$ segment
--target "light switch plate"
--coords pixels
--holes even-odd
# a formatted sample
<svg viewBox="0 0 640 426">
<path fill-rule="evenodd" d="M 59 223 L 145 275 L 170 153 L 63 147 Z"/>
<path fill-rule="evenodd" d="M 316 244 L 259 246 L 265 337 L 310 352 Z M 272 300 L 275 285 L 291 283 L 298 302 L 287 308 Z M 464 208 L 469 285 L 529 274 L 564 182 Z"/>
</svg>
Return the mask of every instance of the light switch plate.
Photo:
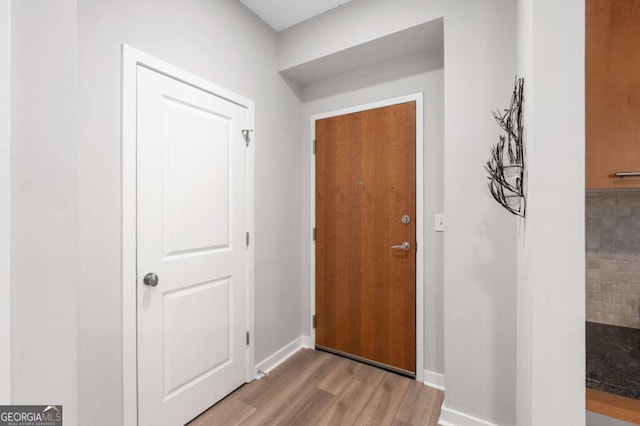
<svg viewBox="0 0 640 426">
<path fill-rule="evenodd" d="M 438 232 L 444 232 L 445 228 L 444 227 L 444 214 L 435 214 L 435 231 Z"/>
</svg>

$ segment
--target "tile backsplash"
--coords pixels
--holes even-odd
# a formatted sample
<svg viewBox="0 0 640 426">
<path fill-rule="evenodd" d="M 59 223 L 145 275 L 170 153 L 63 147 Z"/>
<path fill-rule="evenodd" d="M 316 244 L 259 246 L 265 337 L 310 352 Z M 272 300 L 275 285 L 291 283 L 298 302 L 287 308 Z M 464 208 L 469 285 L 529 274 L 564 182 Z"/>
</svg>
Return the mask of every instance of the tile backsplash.
<svg viewBox="0 0 640 426">
<path fill-rule="evenodd" d="M 611 190 L 607 191 L 586 191 L 586 313 L 588 321 L 627 327 L 640 328 L 640 190 Z"/>
</svg>

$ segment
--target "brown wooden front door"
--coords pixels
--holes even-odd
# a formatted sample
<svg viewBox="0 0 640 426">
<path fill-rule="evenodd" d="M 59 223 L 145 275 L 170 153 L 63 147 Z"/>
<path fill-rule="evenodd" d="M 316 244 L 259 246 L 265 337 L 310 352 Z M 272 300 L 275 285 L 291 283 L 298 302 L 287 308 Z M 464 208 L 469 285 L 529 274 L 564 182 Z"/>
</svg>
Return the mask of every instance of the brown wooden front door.
<svg viewBox="0 0 640 426">
<path fill-rule="evenodd" d="M 318 347 L 351 355 L 415 374 L 416 240 L 416 103 L 409 102 L 401 104 L 318 120 L 316 126 L 316 343 Z M 404 242 L 411 247 L 407 250 L 391 247 Z M 402 220 L 405 214 L 411 219 L 406 225 Z"/>
</svg>

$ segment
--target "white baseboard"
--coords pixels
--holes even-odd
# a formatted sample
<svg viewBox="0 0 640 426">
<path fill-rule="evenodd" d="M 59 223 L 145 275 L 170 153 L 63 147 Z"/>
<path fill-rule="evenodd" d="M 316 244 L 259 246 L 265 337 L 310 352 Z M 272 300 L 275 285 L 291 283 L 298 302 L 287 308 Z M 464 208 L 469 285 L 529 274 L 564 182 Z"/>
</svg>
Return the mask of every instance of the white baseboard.
<svg viewBox="0 0 640 426">
<path fill-rule="evenodd" d="M 303 347 L 309 349 L 313 348 L 312 341 L 310 337 L 306 336 L 301 336 L 302 340 Z"/>
<path fill-rule="evenodd" d="M 299 350 L 303 348 L 312 348 L 312 342 L 310 337 L 306 336 L 300 336 L 279 350 L 256 365 L 255 368 L 256 379 L 262 377 L 258 374 L 258 370 L 267 373 L 274 369 L 285 361 Z M 444 391 L 444 375 L 442 374 L 427 370 L 423 370 L 424 384 L 431 387 Z"/>
<path fill-rule="evenodd" d="M 438 425 L 443 426 L 498 426 L 494 424 L 486 421 L 460 412 L 455 410 L 450 409 L 446 407 L 446 399 L 442 407 Z"/>
<path fill-rule="evenodd" d="M 256 378 L 261 378 L 258 374 L 258 370 L 268 373 L 281 364 L 298 351 L 303 348 L 309 348 L 309 338 L 305 336 L 300 336 L 279 350 L 256 365 L 255 370 Z"/>
<path fill-rule="evenodd" d="M 423 375 L 424 378 L 423 383 L 428 386 L 437 389 L 444 391 L 445 390 L 444 385 L 444 375 L 442 374 L 427 370 L 424 370 Z"/>
</svg>

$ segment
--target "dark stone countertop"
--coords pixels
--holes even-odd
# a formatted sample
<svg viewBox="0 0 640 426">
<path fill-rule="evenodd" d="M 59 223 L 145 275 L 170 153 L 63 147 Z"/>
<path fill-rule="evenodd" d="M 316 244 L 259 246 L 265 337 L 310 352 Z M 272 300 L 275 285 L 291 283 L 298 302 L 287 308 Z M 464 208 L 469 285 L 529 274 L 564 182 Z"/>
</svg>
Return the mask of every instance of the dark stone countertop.
<svg viewBox="0 0 640 426">
<path fill-rule="evenodd" d="M 631 398 L 640 399 L 640 330 L 616 326 L 587 322 L 586 327 L 586 387 L 601 390 Z"/>
</svg>

